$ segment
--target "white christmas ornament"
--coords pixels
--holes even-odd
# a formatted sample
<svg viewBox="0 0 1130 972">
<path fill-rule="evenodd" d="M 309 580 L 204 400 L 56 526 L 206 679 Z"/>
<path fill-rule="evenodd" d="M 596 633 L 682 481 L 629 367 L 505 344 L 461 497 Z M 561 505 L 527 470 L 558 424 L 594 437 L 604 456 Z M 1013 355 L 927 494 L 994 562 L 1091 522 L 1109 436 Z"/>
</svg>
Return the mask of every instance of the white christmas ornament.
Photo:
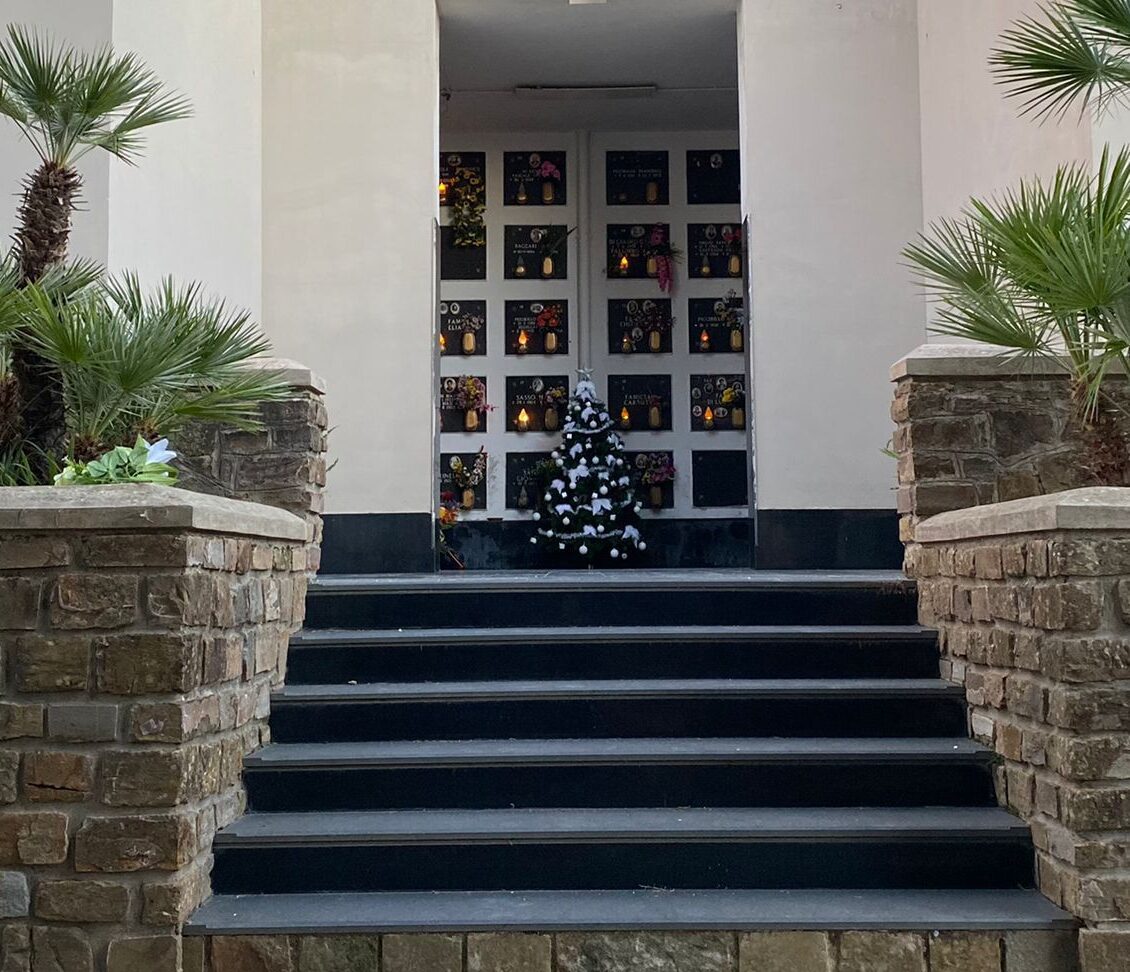
<svg viewBox="0 0 1130 972">
<path fill-rule="evenodd" d="M 615 548 L 610 551 L 610 556 L 614 559 L 618 559 L 621 553 Z"/>
<path fill-rule="evenodd" d="M 587 555 L 588 551 L 587 546 L 582 545 L 578 551 L 581 555 Z"/>
</svg>

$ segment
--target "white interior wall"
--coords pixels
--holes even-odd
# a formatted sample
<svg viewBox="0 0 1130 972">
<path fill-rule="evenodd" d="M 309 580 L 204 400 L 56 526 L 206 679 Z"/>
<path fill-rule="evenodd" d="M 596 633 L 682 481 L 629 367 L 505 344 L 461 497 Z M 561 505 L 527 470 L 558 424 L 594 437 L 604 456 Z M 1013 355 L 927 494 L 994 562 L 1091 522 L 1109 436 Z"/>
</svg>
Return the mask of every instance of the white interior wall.
<svg viewBox="0 0 1130 972">
<path fill-rule="evenodd" d="M 167 85 L 190 97 L 194 117 L 148 130 L 144 157 L 137 168 L 114 162 L 109 171 L 109 264 L 112 269 L 131 268 L 150 284 L 171 273 L 179 280 L 200 280 L 209 291 L 259 316 L 262 306 L 262 222 L 261 37 L 259 0 L 114 0 L 113 42 L 118 51 L 136 51 Z"/>
<path fill-rule="evenodd" d="M 60 42 L 85 50 L 98 48 L 112 41 L 113 0 L 4 0 L 0 5 L 0 29 L 9 24 L 18 24 L 37 29 Z M 104 262 L 107 258 L 109 214 L 107 205 L 110 162 L 105 152 L 88 154 L 79 167 L 84 181 L 82 211 L 76 215 L 71 241 L 71 253 Z M 38 158 L 8 119 L 0 118 L 0 246 L 6 247 L 15 224 L 22 178 L 38 164 Z"/>
<path fill-rule="evenodd" d="M 925 307 L 900 263 L 900 251 L 922 226 L 916 0 L 745 0 L 739 20 L 743 94 L 744 210 L 751 222 L 752 315 L 758 503 L 762 509 L 892 508 L 894 467 L 881 450 L 890 436 L 888 366 L 924 335 Z"/>
<path fill-rule="evenodd" d="M 263 0 L 264 115 L 264 320 L 278 353 L 301 360 L 326 378 L 332 427 L 329 512 L 431 513 L 433 498 L 433 349 L 436 300 L 433 238 L 438 209 L 438 25 L 434 0 L 401 0 L 394 8 L 367 0 Z"/>
</svg>

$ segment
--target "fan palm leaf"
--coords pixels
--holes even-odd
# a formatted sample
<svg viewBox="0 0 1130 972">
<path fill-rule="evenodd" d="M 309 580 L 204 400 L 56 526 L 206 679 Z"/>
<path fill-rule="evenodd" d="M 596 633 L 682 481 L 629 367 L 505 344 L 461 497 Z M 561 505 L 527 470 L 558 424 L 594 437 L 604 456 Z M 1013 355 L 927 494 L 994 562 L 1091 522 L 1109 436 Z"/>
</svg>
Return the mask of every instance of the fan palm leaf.
<svg viewBox="0 0 1130 972">
<path fill-rule="evenodd" d="M 904 253 L 938 307 L 934 330 L 945 335 L 996 345 L 1005 353 L 1045 357 L 1068 364 L 1090 410 L 1097 406 L 1100 384 L 1115 365 L 1130 365 L 1130 149 L 1123 149 L 1116 157 L 1105 151 L 1094 175 L 1083 165 L 1062 166 L 1050 182 L 1030 181 L 991 200 L 973 200 L 961 219 L 938 221 Z"/>
<path fill-rule="evenodd" d="M 1060 0 L 1042 7 L 1040 17 L 1024 17 L 1001 36 L 1001 45 L 993 52 L 990 63 L 998 80 L 1022 103 L 1023 111 L 1041 118 L 1061 117 L 1074 107 L 1102 109 L 1125 100 L 1130 87 L 1130 0 Z"/>
<path fill-rule="evenodd" d="M 32 312 L 25 317 L 23 334 L 28 345 L 61 373 L 68 420 L 67 438 L 68 454 L 83 456 L 132 441 L 137 434 L 174 436 L 191 419 L 221 422 L 243 429 L 260 428 L 259 404 L 284 397 L 288 390 L 276 372 L 248 367 L 250 361 L 268 351 L 268 344 L 246 313 L 209 299 L 197 284 L 178 287 L 167 281 L 152 293 L 144 293 L 134 275 L 125 275 L 88 290 L 63 303 L 51 300 L 39 286 L 26 292 Z"/>
</svg>

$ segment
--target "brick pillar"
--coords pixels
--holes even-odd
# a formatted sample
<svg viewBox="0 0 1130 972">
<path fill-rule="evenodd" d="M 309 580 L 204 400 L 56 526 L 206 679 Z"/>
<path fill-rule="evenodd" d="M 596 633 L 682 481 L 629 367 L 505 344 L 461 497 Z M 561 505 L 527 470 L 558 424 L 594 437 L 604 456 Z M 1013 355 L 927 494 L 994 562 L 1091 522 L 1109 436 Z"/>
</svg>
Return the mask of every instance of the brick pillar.
<svg viewBox="0 0 1130 972">
<path fill-rule="evenodd" d="M 208 893 L 213 834 L 243 811 L 242 759 L 267 739 L 270 689 L 283 679 L 289 635 L 302 623 L 306 582 L 306 523 L 282 510 L 164 487 L 130 486 L 0 489 L 0 970 L 11 972 L 180 972 L 180 926 Z"/>
<path fill-rule="evenodd" d="M 1004 359 L 997 347 L 967 345 L 924 345 L 892 366 L 891 377 L 896 384 L 891 416 L 897 426 L 892 443 L 898 458 L 898 503 L 902 540 L 912 542 L 917 521 L 943 512 L 1092 485 L 1130 484 L 1129 469 L 1110 446 L 1120 437 L 1125 444 L 1130 422 L 1115 409 L 1108 416 L 1121 435 L 1106 426 L 1096 435 L 1103 448 L 1095 451 L 1096 433 L 1088 433 L 1080 419 L 1066 370 L 1051 360 Z M 1105 387 L 1108 398 L 1125 410 L 1130 403 L 1130 388 L 1124 378 L 1116 377 Z"/>
<path fill-rule="evenodd" d="M 918 581 L 921 622 L 940 629 L 944 675 L 965 688 L 974 736 L 1001 756 L 996 783 L 1000 802 L 1030 822 L 1038 853 L 1038 881 L 1046 896 L 1087 923 L 1080 941 L 1084 972 L 1108 972 L 1130 968 L 1130 800 L 1130 488 L 1092 487 L 947 513 L 919 522 L 907 567 Z"/>
<path fill-rule="evenodd" d="M 327 413 L 324 401 L 325 386 L 322 379 L 305 366 L 287 359 L 271 358 L 256 363 L 256 367 L 279 370 L 292 391 L 287 399 L 262 405 L 262 431 L 246 432 L 212 423 L 196 423 L 183 432 L 171 446 L 182 454 L 178 463 L 182 473 L 180 485 L 188 489 L 278 507 L 302 517 L 308 524 L 307 566 L 312 574 L 319 568 L 322 531 L 323 493 L 326 482 Z"/>
</svg>

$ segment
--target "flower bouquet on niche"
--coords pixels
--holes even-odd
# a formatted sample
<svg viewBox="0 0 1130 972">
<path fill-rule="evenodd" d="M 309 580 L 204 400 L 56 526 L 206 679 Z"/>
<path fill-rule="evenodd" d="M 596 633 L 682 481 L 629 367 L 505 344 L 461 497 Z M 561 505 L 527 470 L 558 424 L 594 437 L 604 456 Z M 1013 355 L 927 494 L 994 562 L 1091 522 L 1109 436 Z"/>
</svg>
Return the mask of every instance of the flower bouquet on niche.
<svg viewBox="0 0 1130 972">
<path fill-rule="evenodd" d="M 649 233 L 646 248 L 646 264 L 647 276 L 657 278 L 661 292 L 673 294 L 675 283 L 675 265 L 681 257 L 681 252 L 672 245 L 669 236 L 669 226 L 658 223 L 653 225 Z"/>
<path fill-rule="evenodd" d="M 542 202 L 546 205 L 554 205 L 556 198 L 556 191 L 562 180 L 562 174 L 559 168 L 552 162 L 548 160 L 543 160 L 538 167 L 537 171 L 542 183 Z"/>
<path fill-rule="evenodd" d="M 462 375 L 457 380 L 457 387 L 454 400 L 457 406 L 464 411 L 464 430 L 470 432 L 478 431 L 481 415 L 495 408 L 487 400 L 487 389 L 484 381 L 476 376 Z"/>
<path fill-rule="evenodd" d="M 440 495 L 440 504 L 437 514 L 437 547 L 443 561 L 451 564 L 459 569 L 465 569 L 464 563 L 452 546 L 448 534 L 458 524 L 460 516 L 459 504 L 453 492 L 445 491 Z"/>
<path fill-rule="evenodd" d="M 481 178 L 473 169 L 463 166 L 457 166 L 452 173 L 452 180 L 449 188 L 452 235 L 453 246 L 464 248 L 483 247 L 486 243 L 486 230 L 484 218 L 485 206 L 485 187 Z"/>
<path fill-rule="evenodd" d="M 664 485 L 674 481 L 677 471 L 668 453 L 642 453 L 635 459 L 640 483 L 648 488 L 649 505 L 655 510 L 663 509 L 664 503 Z"/>
<path fill-rule="evenodd" d="M 472 510 L 476 504 L 475 490 L 484 480 L 487 469 L 487 456 L 485 447 L 481 447 L 470 467 L 458 456 L 453 456 L 449 463 L 454 483 L 461 489 L 461 505 L 464 510 Z"/>
</svg>

